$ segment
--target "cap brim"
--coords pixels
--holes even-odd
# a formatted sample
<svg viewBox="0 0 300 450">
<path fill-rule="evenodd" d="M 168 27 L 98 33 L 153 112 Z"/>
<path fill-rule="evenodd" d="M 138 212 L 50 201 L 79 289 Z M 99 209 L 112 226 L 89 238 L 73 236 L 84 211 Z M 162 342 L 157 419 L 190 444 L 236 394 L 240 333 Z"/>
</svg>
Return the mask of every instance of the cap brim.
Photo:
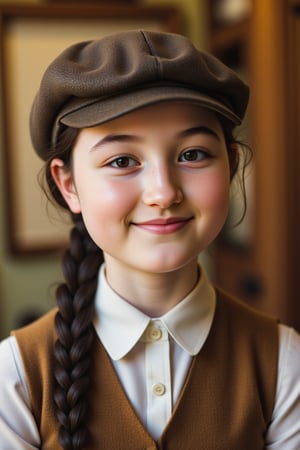
<svg viewBox="0 0 300 450">
<path fill-rule="evenodd" d="M 90 100 L 78 99 L 69 102 L 60 113 L 57 123 L 57 125 L 62 124 L 75 128 L 86 128 L 96 126 L 117 118 L 141 108 L 147 106 L 157 103 L 168 101 L 187 101 L 199 104 L 202 106 L 222 115 L 231 121 L 235 125 L 239 125 L 241 122 L 240 118 L 228 107 L 225 104 L 218 100 L 195 90 L 184 87 L 172 86 L 155 86 L 144 89 L 126 92 L 110 97 Z"/>
</svg>

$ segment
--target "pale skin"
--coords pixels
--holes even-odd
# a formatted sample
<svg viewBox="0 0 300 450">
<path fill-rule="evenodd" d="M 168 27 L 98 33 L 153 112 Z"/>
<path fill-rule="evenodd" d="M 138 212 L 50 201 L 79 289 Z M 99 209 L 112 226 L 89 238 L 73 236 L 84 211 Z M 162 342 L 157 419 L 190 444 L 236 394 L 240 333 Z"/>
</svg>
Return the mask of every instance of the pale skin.
<svg viewBox="0 0 300 450">
<path fill-rule="evenodd" d="M 215 114 L 195 104 L 170 102 L 153 105 L 128 114 L 102 125 L 81 130 L 74 147 L 71 170 L 67 169 L 61 159 L 53 159 L 51 166 L 52 175 L 72 213 L 81 213 L 91 236 L 104 253 L 107 279 L 112 288 L 126 300 L 151 317 L 161 316 L 183 299 L 193 289 L 198 278 L 198 256 L 218 235 L 228 215 L 230 180 L 229 161 L 222 128 Z"/>
</svg>

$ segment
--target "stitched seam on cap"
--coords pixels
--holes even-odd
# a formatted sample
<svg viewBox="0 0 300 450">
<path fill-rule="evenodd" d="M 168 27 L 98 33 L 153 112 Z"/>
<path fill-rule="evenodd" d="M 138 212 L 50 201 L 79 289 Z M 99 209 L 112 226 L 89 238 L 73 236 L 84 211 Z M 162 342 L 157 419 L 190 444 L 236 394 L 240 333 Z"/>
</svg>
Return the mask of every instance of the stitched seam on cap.
<svg viewBox="0 0 300 450">
<path fill-rule="evenodd" d="M 155 49 L 151 43 L 145 32 L 141 31 L 141 33 L 144 38 L 146 44 L 148 48 L 151 55 L 155 57 L 155 61 L 158 73 L 159 73 L 161 78 L 163 78 L 163 72 L 161 64 L 159 60 L 159 58 Z"/>
</svg>

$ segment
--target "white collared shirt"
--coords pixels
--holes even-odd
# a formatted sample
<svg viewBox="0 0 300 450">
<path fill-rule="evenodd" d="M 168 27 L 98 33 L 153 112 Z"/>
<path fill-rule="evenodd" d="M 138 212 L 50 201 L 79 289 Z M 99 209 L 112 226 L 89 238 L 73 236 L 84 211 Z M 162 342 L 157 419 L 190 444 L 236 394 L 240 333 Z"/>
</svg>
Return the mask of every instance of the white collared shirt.
<svg viewBox="0 0 300 450">
<path fill-rule="evenodd" d="M 215 291 L 206 278 L 205 272 L 201 268 L 201 279 L 192 292 L 169 312 L 158 318 L 150 318 L 125 301 L 112 290 L 106 281 L 102 266 L 96 297 L 96 308 L 95 329 L 112 360 L 113 364 L 127 395 L 138 415 L 152 436 L 158 438 L 170 417 L 175 403 L 183 385 L 192 357 L 200 351 L 209 333 L 215 310 Z M 0 450 L 26 450 L 40 448 L 40 437 L 31 410 L 25 375 L 15 337 L 9 337 L 0 344 Z M 300 450 L 300 336 L 291 328 L 280 325 L 280 342 L 279 367 L 275 406 L 272 421 L 267 434 L 265 449 L 270 450 Z"/>
<path fill-rule="evenodd" d="M 159 318 L 151 318 L 146 315 L 124 300 L 112 290 L 106 281 L 103 267 L 101 271 L 96 296 L 96 313 L 95 328 L 106 350 L 110 356 L 116 371 L 129 398 L 134 408 L 153 438 L 158 439 L 171 415 L 172 411 L 180 392 L 193 356 L 199 352 L 204 344 L 208 335 L 214 315 L 216 301 L 214 288 L 208 282 L 205 272 L 203 270 L 200 280 L 190 294 L 168 312 Z"/>
</svg>

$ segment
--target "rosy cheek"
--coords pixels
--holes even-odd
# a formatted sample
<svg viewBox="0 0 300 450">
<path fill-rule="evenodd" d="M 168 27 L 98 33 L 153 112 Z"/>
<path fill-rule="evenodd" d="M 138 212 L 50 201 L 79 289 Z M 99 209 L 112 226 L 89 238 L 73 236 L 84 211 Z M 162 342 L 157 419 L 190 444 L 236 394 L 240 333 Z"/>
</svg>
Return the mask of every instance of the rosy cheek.
<svg viewBox="0 0 300 450">
<path fill-rule="evenodd" d="M 92 190 L 89 192 L 94 192 L 93 197 L 89 198 L 88 202 L 90 205 L 89 211 L 85 211 L 88 215 L 94 216 L 97 221 L 103 224 L 113 224 L 113 221 L 119 222 L 124 220 L 129 213 L 131 212 L 135 205 L 138 194 L 138 187 L 133 185 L 131 182 L 126 183 L 116 180 L 111 181 L 105 180 L 94 185 Z"/>
<path fill-rule="evenodd" d="M 204 207 L 209 208 L 223 207 L 227 207 L 229 202 L 229 197 L 230 185 L 229 178 L 226 173 L 216 173 L 211 173 L 203 174 L 194 184 L 190 185 L 188 191 L 186 191 L 187 194 L 191 199 L 192 197 L 195 204 L 199 204 L 200 209 Z"/>
<path fill-rule="evenodd" d="M 227 207 L 229 203 L 229 199 L 230 185 L 227 181 L 226 179 L 218 179 L 220 180 L 215 180 L 215 182 L 212 181 L 210 185 L 208 185 L 208 190 L 207 195 L 210 196 L 212 205 L 222 205 L 225 207 Z"/>
</svg>

